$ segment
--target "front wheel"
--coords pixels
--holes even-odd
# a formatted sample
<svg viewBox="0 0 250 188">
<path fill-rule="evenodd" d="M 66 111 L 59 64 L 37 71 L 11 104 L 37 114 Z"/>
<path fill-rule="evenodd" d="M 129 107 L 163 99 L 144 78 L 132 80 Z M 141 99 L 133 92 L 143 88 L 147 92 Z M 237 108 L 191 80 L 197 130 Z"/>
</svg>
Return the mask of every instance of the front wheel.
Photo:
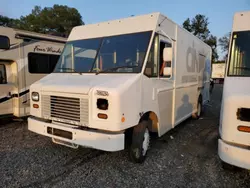
<svg viewBox="0 0 250 188">
<path fill-rule="evenodd" d="M 223 170 L 230 171 L 236 171 L 240 170 L 240 168 L 232 165 L 221 160 L 220 163 L 221 161 L 221 166 Z"/>
<path fill-rule="evenodd" d="M 148 127 L 148 121 L 143 121 L 134 127 L 133 132 L 132 141 L 131 145 L 129 149 L 129 157 L 132 162 L 136 163 L 140 163 L 144 162 L 149 147 L 150 141 L 150 133 Z"/>
<path fill-rule="evenodd" d="M 192 118 L 195 119 L 199 119 L 202 113 L 202 101 L 201 96 L 198 101 L 197 108 L 197 112 L 193 114 L 192 113 Z"/>
</svg>

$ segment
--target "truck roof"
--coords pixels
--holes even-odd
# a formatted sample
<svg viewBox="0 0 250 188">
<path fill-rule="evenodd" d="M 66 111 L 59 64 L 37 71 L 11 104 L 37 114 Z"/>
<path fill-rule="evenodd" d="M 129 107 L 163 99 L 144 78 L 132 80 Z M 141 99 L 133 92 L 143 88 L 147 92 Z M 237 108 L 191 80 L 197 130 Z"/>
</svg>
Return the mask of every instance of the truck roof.
<svg viewBox="0 0 250 188">
<path fill-rule="evenodd" d="M 240 12 L 236 12 L 234 15 L 233 24 L 233 31 L 245 31 L 250 30 L 250 11 L 244 11 Z"/>
<path fill-rule="evenodd" d="M 74 27 L 71 32 L 69 36 L 68 41 L 87 39 L 93 38 L 97 38 L 107 36 L 112 36 L 116 35 L 133 33 L 137 32 L 154 31 L 159 28 L 161 23 L 165 21 L 167 21 L 172 24 L 188 33 L 194 37 L 195 37 L 194 35 L 186 30 L 170 19 L 166 16 L 159 12 L 155 12 L 153 13 L 128 17 L 119 19 L 91 24 L 83 25 Z M 207 47 L 211 48 L 211 47 L 198 38 L 196 37 L 200 42 L 207 46 Z"/>
<path fill-rule="evenodd" d="M 74 40 L 86 39 L 91 38 L 96 38 L 104 36 L 108 36 L 138 32 L 150 31 L 151 30 L 153 31 L 156 27 L 157 23 L 160 13 L 156 12 L 156 13 L 147 14 L 145 15 L 133 16 L 125 18 L 108 21 L 93 24 L 89 24 L 81 26 L 77 26 L 73 28 L 71 33 L 68 39 L 69 41 Z"/>
</svg>

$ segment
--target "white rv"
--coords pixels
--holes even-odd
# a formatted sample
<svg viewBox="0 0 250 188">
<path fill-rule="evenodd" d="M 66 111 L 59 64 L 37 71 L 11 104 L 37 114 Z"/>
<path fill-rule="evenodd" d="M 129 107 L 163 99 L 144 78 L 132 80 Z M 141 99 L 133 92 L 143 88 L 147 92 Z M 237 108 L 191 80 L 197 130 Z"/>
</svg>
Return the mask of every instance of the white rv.
<svg viewBox="0 0 250 188">
<path fill-rule="evenodd" d="M 52 72 L 59 58 L 65 44 L 66 40 L 65 38 L 58 37 L 40 34 L 31 32 L 23 31 L 5 27 L 0 27 L 0 117 L 12 116 L 21 117 L 29 115 L 30 106 L 29 99 L 29 88 L 31 84 Z"/>
<path fill-rule="evenodd" d="M 191 116 L 198 118 L 201 114 L 203 104 L 209 100 L 209 83 L 211 71 L 211 48 L 196 37 L 182 28 L 165 16 L 159 13 L 131 17 L 123 19 L 77 27 L 73 28 L 63 51 L 54 72 L 35 83 L 31 87 L 31 115 L 28 120 L 28 129 L 39 134 L 51 137 L 53 142 L 75 148 L 82 146 L 108 151 L 116 151 L 125 149 L 125 143 L 129 143 L 129 154 L 133 162 L 143 162 L 147 152 L 150 140 L 150 132 L 155 132 L 161 136 Z"/>
<path fill-rule="evenodd" d="M 248 169 L 250 169 L 250 20 L 250 11 L 246 12 L 239 12 L 234 15 L 232 34 L 227 67 L 227 71 L 225 75 L 224 84 L 222 103 L 220 118 L 220 124 L 219 128 L 220 138 L 218 142 L 218 152 L 222 161 L 223 167 L 230 167 L 230 165 Z"/>
</svg>

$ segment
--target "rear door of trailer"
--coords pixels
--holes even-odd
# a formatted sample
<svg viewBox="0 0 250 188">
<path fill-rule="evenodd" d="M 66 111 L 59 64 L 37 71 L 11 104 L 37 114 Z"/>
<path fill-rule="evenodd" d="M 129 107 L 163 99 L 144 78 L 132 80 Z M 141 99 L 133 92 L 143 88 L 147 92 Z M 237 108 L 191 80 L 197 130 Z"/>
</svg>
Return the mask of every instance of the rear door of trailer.
<svg viewBox="0 0 250 188">
<path fill-rule="evenodd" d="M 8 54 L 6 54 L 11 52 L 9 51 L 10 45 L 10 41 L 9 37 L 4 35 L 0 35 L 0 56 L 1 54 L 0 61 L 0 116 L 11 115 L 13 114 L 13 99 L 12 101 L 13 95 L 13 91 L 15 83 L 14 84 L 15 78 L 13 72 L 13 66 L 12 66 L 14 62 L 8 59 Z M 15 54 L 14 53 L 13 58 L 15 58 Z"/>
<path fill-rule="evenodd" d="M 13 114 L 13 107 L 12 94 L 14 86 L 13 80 L 13 76 L 11 68 L 11 62 L 5 61 L 1 61 L 0 59 L 0 116 L 3 115 L 8 115 Z"/>
</svg>

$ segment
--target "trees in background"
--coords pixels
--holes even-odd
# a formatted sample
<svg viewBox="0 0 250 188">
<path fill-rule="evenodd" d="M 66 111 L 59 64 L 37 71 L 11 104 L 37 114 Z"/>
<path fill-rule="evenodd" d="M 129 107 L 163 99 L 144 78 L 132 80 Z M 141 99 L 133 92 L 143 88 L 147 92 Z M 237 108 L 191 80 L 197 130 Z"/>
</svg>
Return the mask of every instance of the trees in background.
<svg viewBox="0 0 250 188">
<path fill-rule="evenodd" d="M 217 45 L 217 37 L 211 34 L 209 29 L 208 27 L 209 23 L 208 19 L 205 15 L 197 14 L 194 18 L 190 19 L 191 18 L 187 18 L 183 23 L 183 28 L 184 28 L 193 34 L 206 43 L 212 48 L 212 61 L 214 62 L 218 60 Z"/>
<path fill-rule="evenodd" d="M 84 22 L 82 21 L 82 17 L 78 11 L 77 9 L 68 7 L 69 6 L 59 5 L 56 4 L 52 7 L 44 7 L 43 9 L 39 6 L 35 6 L 34 8 L 30 14 L 26 16 L 21 16 L 20 19 L 12 19 L 4 16 L 0 16 L 0 25 L 4 26 L 9 27 L 20 29 L 41 33 L 54 35 L 59 36 L 67 37 L 69 34 L 72 28 L 79 25 L 84 25 Z"/>
<path fill-rule="evenodd" d="M 9 27 L 15 27 L 18 23 L 19 20 L 17 19 L 8 18 L 8 17 L 0 15 L 0 26 Z"/>
<path fill-rule="evenodd" d="M 226 60 L 228 56 L 229 44 L 230 42 L 231 32 L 228 32 L 228 33 L 223 36 L 224 37 L 219 38 L 219 45 L 220 45 L 223 52 L 225 53 L 224 60 Z"/>
</svg>

